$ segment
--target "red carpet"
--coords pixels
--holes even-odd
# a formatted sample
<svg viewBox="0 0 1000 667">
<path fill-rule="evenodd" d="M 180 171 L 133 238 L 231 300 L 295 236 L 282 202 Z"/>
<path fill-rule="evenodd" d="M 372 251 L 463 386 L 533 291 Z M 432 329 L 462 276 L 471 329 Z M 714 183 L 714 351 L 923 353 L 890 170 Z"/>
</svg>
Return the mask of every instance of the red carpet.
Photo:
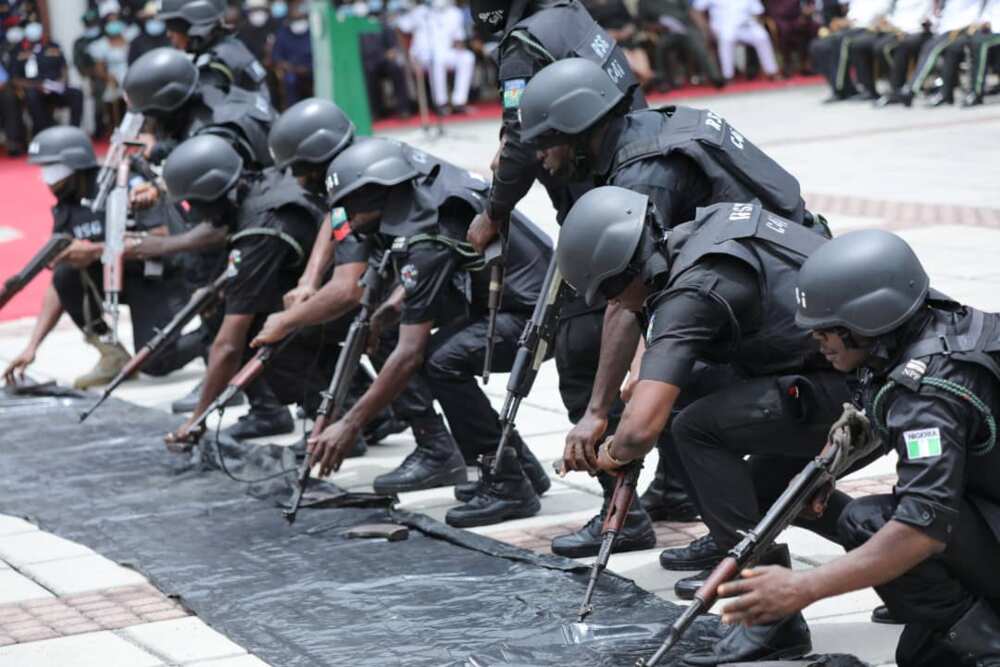
<svg viewBox="0 0 1000 667">
<path fill-rule="evenodd" d="M 50 234 L 52 223 L 50 209 L 55 201 L 41 181 L 38 168 L 27 164 L 23 158 L 12 159 L 0 156 L 0 199 L 3 209 L 0 219 L 0 227 L 16 230 L 20 238 L 3 241 L 8 232 L 0 232 L 0 281 L 19 271 L 44 243 Z M 776 82 L 758 81 L 736 81 L 720 91 L 710 86 L 689 87 L 649 97 L 652 104 L 662 104 L 678 100 L 772 90 L 816 84 L 821 81 L 821 77 L 798 77 L 789 80 Z M 35 315 L 39 312 L 43 294 L 50 281 L 50 272 L 44 271 L 0 312 L 0 321 Z M 444 118 L 443 123 L 498 119 L 502 113 L 499 104 L 491 103 L 470 107 L 472 113 Z M 375 123 L 376 131 L 420 126 L 419 117 L 401 120 L 386 120 Z M 98 151 L 101 155 L 107 146 L 100 146 Z"/>
</svg>

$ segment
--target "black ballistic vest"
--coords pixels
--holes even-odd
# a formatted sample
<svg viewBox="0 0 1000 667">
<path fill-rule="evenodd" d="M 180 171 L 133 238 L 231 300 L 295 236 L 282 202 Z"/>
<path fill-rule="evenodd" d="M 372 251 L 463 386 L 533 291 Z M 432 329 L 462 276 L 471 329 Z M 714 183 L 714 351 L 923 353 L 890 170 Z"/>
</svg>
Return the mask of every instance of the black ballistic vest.
<svg viewBox="0 0 1000 667">
<path fill-rule="evenodd" d="M 285 171 L 270 168 L 265 170 L 251 182 L 249 190 L 240 205 L 237 216 L 238 229 L 230 238 L 231 242 L 245 237 L 262 235 L 275 237 L 290 245 L 299 264 L 309 255 L 320 224 L 326 213 L 321 201 L 304 190 L 293 176 Z M 268 214 L 288 206 L 299 208 L 310 218 L 309 226 L 298 225 L 292 226 L 279 217 L 275 218 Z"/>
</svg>

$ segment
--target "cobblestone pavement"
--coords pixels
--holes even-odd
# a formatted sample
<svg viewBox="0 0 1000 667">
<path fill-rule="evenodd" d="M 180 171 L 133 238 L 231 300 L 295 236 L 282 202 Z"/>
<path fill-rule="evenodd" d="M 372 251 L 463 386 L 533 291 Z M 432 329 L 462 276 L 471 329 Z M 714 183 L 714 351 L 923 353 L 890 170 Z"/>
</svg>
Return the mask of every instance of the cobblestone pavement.
<svg viewBox="0 0 1000 667">
<path fill-rule="evenodd" d="M 836 232 L 862 227 L 893 228 L 912 243 L 928 267 L 937 288 L 979 307 L 1000 311 L 1000 271 L 994 259 L 1000 255 L 1000 166 L 995 157 L 1000 138 L 1000 106 L 990 105 L 976 109 L 874 109 L 862 104 L 818 105 L 824 94 L 819 87 L 692 100 L 692 106 L 711 106 L 800 178 L 810 210 L 825 214 Z M 16 517 L 0 517 L 0 667 L 56 665 L 60 667 L 170 665 L 240 667 L 264 664 L 157 591 L 137 573 L 73 543 L 45 533 Z M 806 609 L 817 652 L 850 651 L 875 664 L 890 664 L 899 628 L 871 624 L 867 617 L 878 601 L 873 591 L 867 590 L 820 602 Z M 600 508 L 600 489 L 588 476 L 576 474 L 555 480 L 537 517 L 472 530 L 536 551 L 547 551 L 552 537 L 580 526 Z M 520 414 L 518 428 L 545 465 L 559 457 L 568 423 L 559 398 L 554 368 L 547 364 Z M 705 531 L 700 523 L 658 523 L 656 549 L 612 556 L 610 568 L 660 596 L 673 600 L 672 586 L 683 574 L 664 572 L 656 559 L 662 548 L 683 545 Z M 485 172 L 495 149 L 496 122 L 460 124 L 436 139 L 412 130 L 393 134 L 471 169 Z M 67 382 L 93 365 L 93 355 L 65 318 L 42 348 L 33 369 L 36 377 Z M 348 488 L 366 488 L 374 476 L 393 467 L 413 447 L 409 433 L 392 437 L 360 459 L 349 460 L 334 479 Z M 165 379 L 144 377 L 125 384 L 117 394 L 124 399 L 163 409 L 190 389 L 202 374 L 201 361 Z M 813 567 L 843 553 L 838 546 L 795 527 L 782 536 L 792 549 L 795 568 Z M 892 488 L 894 461 L 887 457 L 858 472 L 839 485 L 852 494 L 883 493 Z M 401 506 L 439 519 L 455 504 L 450 487 L 402 495 Z M 22 348 L 32 322 L 21 320 L 0 325 L 0 362 L 6 362 Z M 521 207 L 554 237 L 557 231 L 546 195 L 536 186 Z M 505 381 L 501 377 L 489 385 L 490 396 L 499 406 Z M 655 454 L 648 459 L 639 488 L 646 488 L 655 467 Z M 233 422 L 246 408 L 227 411 L 223 423 Z"/>
</svg>

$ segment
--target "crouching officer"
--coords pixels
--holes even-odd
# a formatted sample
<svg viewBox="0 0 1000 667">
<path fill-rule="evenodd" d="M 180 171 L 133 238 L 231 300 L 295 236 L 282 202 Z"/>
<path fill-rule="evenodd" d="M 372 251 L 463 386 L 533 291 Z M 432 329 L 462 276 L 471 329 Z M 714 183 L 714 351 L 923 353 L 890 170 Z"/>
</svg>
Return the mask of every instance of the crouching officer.
<svg viewBox="0 0 1000 667">
<path fill-rule="evenodd" d="M 38 347 L 65 311 L 85 334 L 87 342 L 99 350 L 100 358 L 95 368 L 75 380 L 74 387 L 85 388 L 110 382 L 129 360 L 129 354 L 120 343 L 104 340 L 110 330 L 102 314 L 103 288 L 101 257 L 104 246 L 104 211 L 92 212 L 89 201 L 97 194 L 98 165 L 90 139 L 80 128 L 68 126 L 48 128 L 37 135 L 29 148 L 29 162 L 41 166 L 43 179 L 58 201 L 53 210 L 53 233 L 69 234 L 75 240 L 57 260 L 51 285 L 47 291 L 28 346 L 5 371 L 9 381 L 32 362 Z M 143 263 L 126 262 L 121 301 L 129 305 L 135 348 L 141 347 L 155 335 L 157 327 L 165 325 L 186 300 L 182 284 L 168 266 L 160 278 L 145 277 Z M 180 337 L 143 368 L 143 372 L 156 376 L 165 375 L 183 366 L 202 353 L 203 346 L 197 332 Z"/>
<path fill-rule="evenodd" d="M 226 288 L 224 317 L 209 354 L 208 367 L 195 414 L 200 414 L 215 399 L 236 372 L 247 353 L 247 344 L 269 314 L 281 309 L 283 294 L 294 285 L 304 260 L 311 247 L 323 214 L 322 201 L 310 196 L 290 174 L 271 168 L 258 173 L 245 169 L 241 157 L 226 141 L 214 135 L 193 137 L 176 148 L 165 163 L 163 177 L 171 197 L 189 202 L 193 219 L 220 226 L 229 225 L 231 247 L 240 251 L 239 273 Z M 329 378 L 337 340 L 324 341 L 317 331 L 304 331 L 274 357 L 261 378 L 273 391 L 283 406 L 317 394 Z M 169 442 L 192 442 L 199 434 L 189 432 L 194 417 L 165 439 Z M 325 367 L 318 369 L 313 362 L 320 357 Z M 258 415 L 258 420 L 265 420 L 266 415 Z"/>
<path fill-rule="evenodd" d="M 534 515 L 540 507 L 535 487 L 549 479 L 519 439 L 514 439 L 493 474 L 493 453 L 501 433 L 498 416 L 474 377 L 482 371 L 486 350 L 488 275 L 483 258 L 464 241 L 470 222 L 483 206 L 487 183 L 477 176 L 397 142 L 373 138 L 353 145 L 332 161 L 327 181 L 331 205 L 344 207 L 353 230 L 388 244 L 401 285 L 372 318 L 377 328 L 399 321 L 399 340 L 369 391 L 315 443 L 312 456 L 325 473 L 337 469 L 351 441 L 368 420 L 392 401 L 411 380 L 425 384 L 428 393 L 441 404 L 451 431 L 430 408 L 425 416 L 426 430 L 417 433 L 417 449 L 394 471 L 375 479 L 375 488 L 425 488 L 465 482 L 465 461 L 481 457 L 482 481 L 471 500 L 447 513 L 447 523 L 461 528 Z M 506 255 L 506 279 L 496 326 L 493 370 L 507 373 L 512 365 L 519 337 L 539 295 L 552 248 L 547 236 L 518 214 L 512 220 Z"/>
<path fill-rule="evenodd" d="M 267 72 L 253 54 L 227 27 L 224 22 L 227 5 L 226 0 L 161 0 L 158 17 L 166 23 L 167 35 L 174 48 L 193 54 L 195 64 L 205 79 L 226 90 L 235 87 L 259 94 L 270 102 L 270 95 L 266 80 Z"/>
<path fill-rule="evenodd" d="M 549 65 L 530 80 L 520 101 L 521 137 L 535 143 L 543 154 L 543 167 L 553 178 L 613 185 L 649 195 L 666 226 L 693 219 L 697 207 L 719 202 L 761 200 L 768 209 L 798 222 L 806 217 L 798 181 L 714 112 L 683 107 L 630 111 L 630 101 L 604 69 L 585 58 L 571 58 Z M 595 447 L 605 431 L 619 385 L 608 381 L 599 368 L 587 410 L 566 439 L 568 444 Z M 629 356 L 641 335 L 633 321 L 623 326 L 615 320 L 622 316 L 621 308 L 608 307 L 603 327 L 617 335 L 603 337 L 600 355 L 606 364 L 613 357 Z M 674 457 L 667 433 L 662 444 L 656 483 L 639 499 L 653 516 L 671 494 L 667 470 Z M 700 569 L 708 565 L 699 553 L 672 550 L 665 553 L 664 567 L 668 569 Z M 591 534 L 591 544 L 600 544 L 599 523 L 592 522 L 576 535 Z M 633 512 L 625 526 L 636 532 L 648 518 Z M 698 375 L 714 375 L 714 370 L 699 368 Z"/>
<path fill-rule="evenodd" d="M 556 257 L 565 279 L 591 302 L 601 297 L 636 313 L 644 320 L 646 345 L 638 377 L 616 433 L 595 451 L 586 441 L 568 447 L 563 460 L 567 469 L 612 472 L 646 455 L 667 425 L 709 532 L 697 549 L 719 560 L 760 519 L 760 509 L 778 497 L 789 480 L 822 448 L 841 401 L 849 397 L 845 379 L 825 362 L 807 332 L 795 326 L 794 282 L 799 265 L 826 240 L 803 226 L 769 213 L 756 203 L 718 204 L 699 210 L 695 220 L 668 229 L 648 196 L 616 187 L 599 187 L 583 196 L 574 206 L 563 225 Z M 811 647 L 809 630 L 800 614 L 751 631 L 738 626 L 708 654 L 687 656 L 688 664 L 707 665 L 805 654 Z M 697 360 L 733 368 L 739 377 L 718 383 L 700 395 L 692 395 L 689 379 Z M 828 537 L 836 537 L 836 515 L 829 515 L 806 526 Z M 608 370 L 611 383 L 621 383 L 628 362 Z M 833 502 L 842 506 L 849 498 L 840 493 Z"/>
<path fill-rule="evenodd" d="M 955 303 L 930 289 L 928 277 L 909 245 L 889 232 L 870 230 L 844 234 L 817 251 L 804 264 L 798 277 L 796 322 L 812 331 L 824 355 L 841 372 L 857 372 L 861 385 L 859 404 L 872 422 L 863 437 L 881 439 L 884 452 L 896 451 L 898 480 L 893 494 L 866 496 L 850 502 L 840 515 L 839 532 L 848 554 L 812 570 L 795 572 L 779 568 L 757 568 L 744 573 L 744 580 L 723 585 L 722 594 L 737 597 L 723 608 L 724 622 L 763 624 L 827 597 L 873 586 L 894 616 L 907 623 L 897 646 L 896 661 L 901 667 L 951 665 L 1000 666 L 1000 582 L 995 573 L 1000 558 L 1000 462 L 995 416 L 1000 408 L 1000 316 Z"/>
</svg>

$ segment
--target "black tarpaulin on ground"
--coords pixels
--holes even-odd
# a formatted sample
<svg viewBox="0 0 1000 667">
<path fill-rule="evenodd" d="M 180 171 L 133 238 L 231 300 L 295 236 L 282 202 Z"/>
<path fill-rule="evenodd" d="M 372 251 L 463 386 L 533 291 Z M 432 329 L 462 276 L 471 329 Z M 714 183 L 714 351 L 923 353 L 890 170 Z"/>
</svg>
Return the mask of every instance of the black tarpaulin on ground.
<svg viewBox="0 0 1000 667">
<path fill-rule="evenodd" d="M 295 526 L 288 526 L 276 505 L 287 500 L 288 487 L 280 482 L 246 487 L 195 458 L 167 453 L 160 437 L 178 423 L 175 417 L 113 399 L 81 426 L 76 415 L 90 400 L 62 397 L 0 398 L 0 513 L 27 517 L 42 528 L 84 544 L 139 571 L 201 618 L 274 666 L 364 665 L 528 665 L 625 666 L 652 652 L 679 608 L 616 576 L 604 576 L 596 594 L 596 611 L 587 627 L 571 625 L 586 584 L 586 570 L 570 560 L 541 555 L 443 525 L 424 516 L 381 508 L 303 509 Z M 339 534 L 348 527 L 387 520 L 411 527 L 407 541 L 349 539 Z M 716 625 L 713 617 L 700 621 L 672 657 L 710 641 Z M 231 471 L 247 477 L 259 476 L 264 467 L 233 461 Z"/>
</svg>

